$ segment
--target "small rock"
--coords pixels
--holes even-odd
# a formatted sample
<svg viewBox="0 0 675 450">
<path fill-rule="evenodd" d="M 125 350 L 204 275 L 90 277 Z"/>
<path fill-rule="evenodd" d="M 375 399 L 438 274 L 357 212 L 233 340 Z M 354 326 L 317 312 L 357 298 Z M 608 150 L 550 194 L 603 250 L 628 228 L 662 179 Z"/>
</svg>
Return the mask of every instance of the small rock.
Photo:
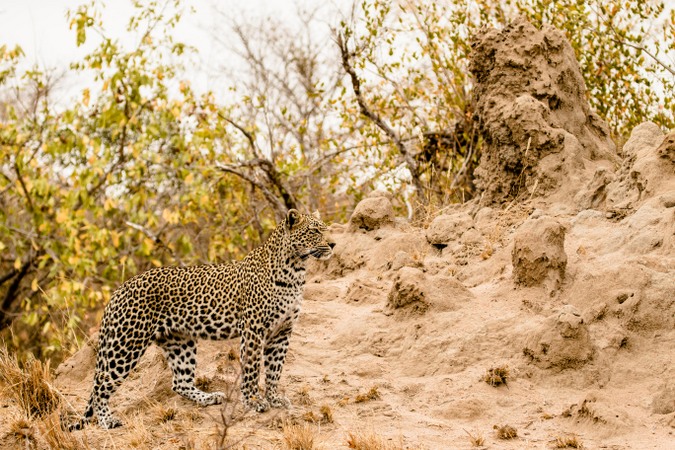
<svg viewBox="0 0 675 450">
<path fill-rule="evenodd" d="M 533 286 L 540 285 L 549 280 L 555 284 L 550 288 L 557 288 L 564 278 L 567 262 L 567 258 L 564 249 L 565 228 L 555 220 L 549 217 L 526 221 L 516 232 L 512 254 L 513 274 L 515 283 L 524 286 Z"/>
<path fill-rule="evenodd" d="M 675 383 L 672 381 L 666 381 L 661 387 L 652 400 L 651 409 L 654 414 L 669 414 L 675 412 Z"/>
<path fill-rule="evenodd" d="M 349 230 L 353 232 L 362 229 L 369 231 L 375 230 L 392 224 L 394 219 L 394 214 L 393 207 L 389 199 L 385 197 L 377 197 L 373 198 L 367 198 L 361 201 L 356 207 L 350 219 Z"/>
<path fill-rule="evenodd" d="M 390 269 L 393 271 L 397 271 L 403 267 L 417 267 L 421 266 L 421 262 L 413 259 L 410 254 L 404 251 L 398 251 L 394 256 L 392 260 Z"/>
<path fill-rule="evenodd" d="M 432 245 L 445 247 L 451 242 L 456 240 L 467 230 L 473 227 L 474 222 L 470 215 L 466 213 L 458 213 L 450 215 L 440 215 L 433 220 L 426 231 L 426 237 L 428 242 Z"/>
<path fill-rule="evenodd" d="M 528 338 L 523 351 L 525 355 L 530 358 L 532 363 L 543 369 L 557 369 L 578 368 L 591 360 L 594 352 L 588 329 L 579 312 L 572 305 L 565 305 L 561 310 L 546 319 L 539 329 Z"/>
<path fill-rule="evenodd" d="M 463 233 L 460 240 L 466 245 L 479 245 L 483 243 L 483 235 L 479 231 L 474 228 L 470 228 Z"/>
</svg>

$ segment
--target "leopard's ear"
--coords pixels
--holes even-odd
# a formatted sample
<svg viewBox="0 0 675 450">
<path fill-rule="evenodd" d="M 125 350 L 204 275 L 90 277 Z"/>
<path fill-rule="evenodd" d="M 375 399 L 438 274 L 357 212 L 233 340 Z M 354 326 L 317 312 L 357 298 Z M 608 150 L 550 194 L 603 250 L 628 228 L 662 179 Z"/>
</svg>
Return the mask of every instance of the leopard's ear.
<svg viewBox="0 0 675 450">
<path fill-rule="evenodd" d="M 313 212 L 312 215 L 315 219 L 320 220 L 321 220 L 320 214 L 318 210 L 317 210 Z"/>
<path fill-rule="evenodd" d="M 287 225 L 289 229 L 290 229 L 302 219 L 302 217 L 300 213 L 295 209 L 290 209 L 287 214 Z"/>
</svg>

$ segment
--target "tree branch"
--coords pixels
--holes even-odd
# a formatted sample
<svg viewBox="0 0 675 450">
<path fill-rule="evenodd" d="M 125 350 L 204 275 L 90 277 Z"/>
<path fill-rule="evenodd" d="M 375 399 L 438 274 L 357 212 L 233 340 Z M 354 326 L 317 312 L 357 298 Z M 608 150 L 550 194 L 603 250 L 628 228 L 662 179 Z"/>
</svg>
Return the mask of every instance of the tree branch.
<svg viewBox="0 0 675 450">
<path fill-rule="evenodd" d="M 29 270 L 36 256 L 32 255 L 27 261 L 23 263 L 19 269 L 15 271 L 15 276 L 8 288 L 0 305 L 0 331 L 11 324 L 11 320 L 7 317 L 11 314 L 10 308 L 16 299 L 19 288 L 22 281 L 29 272 Z"/>
<path fill-rule="evenodd" d="M 351 81 L 352 86 L 361 114 L 371 121 L 390 138 L 395 145 L 402 156 L 411 174 L 412 181 L 416 191 L 418 199 L 422 204 L 426 204 L 423 194 L 424 188 L 420 179 L 419 166 L 417 162 L 408 150 L 403 141 L 397 133 L 375 112 L 368 107 L 361 91 L 361 83 L 350 61 L 351 55 L 349 51 L 348 46 L 343 35 L 340 32 L 337 37 L 337 43 L 340 50 L 342 61 L 342 66 L 349 76 Z"/>
<path fill-rule="evenodd" d="M 278 219 L 285 216 L 286 209 L 283 203 L 263 184 L 258 181 L 253 177 L 241 171 L 235 165 L 215 163 L 216 168 L 223 172 L 235 175 L 251 184 L 255 188 L 259 189 L 273 208 Z"/>
<path fill-rule="evenodd" d="M 252 134 L 236 122 L 225 116 L 220 112 L 218 112 L 218 116 L 233 126 L 238 130 L 245 136 L 248 141 L 250 146 L 253 153 L 257 158 L 261 158 L 261 153 L 258 147 Z"/>
<path fill-rule="evenodd" d="M 297 202 L 289 187 L 285 182 L 273 163 L 269 160 L 262 157 L 261 153 L 256 145 L 254 136 L 236 122 L 226 117 L 219 112 L 219 117 L 228 122 L 244 134 L 254 152 L 256 158 L 250 160 L 239 164 L 237 166 L 259 167 L 265 174 L 269 182 L 275 187 L 282 199 L 286 209 L 298 209 Z M 225 167 L 230 168 L 229 172 L 238 175 L 243 178 L 241 171 L 232 171 L 237 167 L 232 165 L 221 165 L 217 166 L 221 171 Z M 256 181 L 259 188 L 263 185 Z M 253 184 L 251 178 L 246 180 Z M 270 191 L 266 190 L 272 195 Z"/>
</svg>

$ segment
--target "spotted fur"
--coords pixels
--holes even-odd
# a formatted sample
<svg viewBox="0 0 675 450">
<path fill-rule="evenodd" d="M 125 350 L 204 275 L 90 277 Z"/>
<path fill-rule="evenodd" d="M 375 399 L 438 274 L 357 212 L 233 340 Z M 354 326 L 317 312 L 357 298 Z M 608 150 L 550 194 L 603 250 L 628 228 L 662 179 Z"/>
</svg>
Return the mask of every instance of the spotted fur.
<svg viewBox="0 0 675 450">
<path fill-rule="evenodd" d="M 241 261 L 225 264 L 155 268 L 129 279 L 114 292 L 103 314 L 93 389 L 84 416 L 69 428 L 80 429 L 95 416 L 102 428 L 114 428 L 123 423 L 111 413 L 108 403 L 110 398 L 137 363 L 151 342 L 161 347 L 173 372 L 173 391 L 201 405 L 219 404 L 226 398 L 222 392 L 207 393 L 195 387 L 196 339 L 228 339 L 240 336 L 240 350 L 242 365 L 241 392 L 245 406 L 261 413 L 272 407 L 287 407 L 291 403 L 276 391 L 284 363 L 293 326 L 299 315 L 305 278 L 305 266 L 308 258 L 329 259 L 335 244 L 327 239 L 327 226 L 316 217 L 290 210 L 265 243 L 254 250 Z M 259 381 L 261 359 L 265 370 L 265 394 L 260 394 Z"/>
</svg>

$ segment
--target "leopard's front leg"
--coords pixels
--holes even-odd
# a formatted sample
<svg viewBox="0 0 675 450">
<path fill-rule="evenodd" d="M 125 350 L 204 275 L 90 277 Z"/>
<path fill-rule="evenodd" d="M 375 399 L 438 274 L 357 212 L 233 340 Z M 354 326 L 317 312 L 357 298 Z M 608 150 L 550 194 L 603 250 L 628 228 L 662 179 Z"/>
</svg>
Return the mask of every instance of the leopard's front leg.
<svg viewBox="0 0 675 450">
<path fill-rule="evenodd" d="M 243 330 L 241 334 L 241 339 L 240 352 L 242 368 L 242 379 L 241 388 L 244 405 L 248 408 L 253 409 L 258 412 L 264 412 L 268 410 L 270 406 L 268 401 L 260 394 L 259 383 L 260 363 L 263 347 L 263 332 L 259 330 L 249 328 Z"/>
<path fill-rule="evenodd" d="M 285 408 L 289 407 L 291 403 L 288 399 L 277 392 L 278 382 L 280 378 L 285 360 L 289 344 L 289 340 L 292 330 L 291 323 L 280 331 L 266 343 L 264 351 L 264 361 L 266 378 L 265 379 L 266 386 L 265 397 L 271 407 L 278 408 Z"/>
</svg>

